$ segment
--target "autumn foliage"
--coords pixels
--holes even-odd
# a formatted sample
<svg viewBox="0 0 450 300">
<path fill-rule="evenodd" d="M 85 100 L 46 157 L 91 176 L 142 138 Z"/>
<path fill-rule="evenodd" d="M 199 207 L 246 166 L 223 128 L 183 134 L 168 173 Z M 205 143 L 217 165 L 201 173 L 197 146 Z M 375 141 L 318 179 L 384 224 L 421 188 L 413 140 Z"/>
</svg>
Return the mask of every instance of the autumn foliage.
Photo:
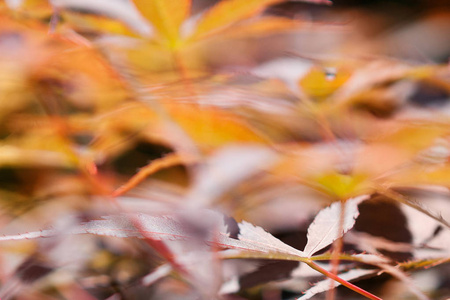
<svg viewBox="0 0 450 300">
<path fill-rule="evenodd" d="M 332 1 L 235 0 L 207 1 L 176 0 L 90 1 L 9 0 L 0 2 L 0 257 L 0 299 L 441 299 L 449 297 L 450 225 L 450 67 L 437 59 L 423 60 L 407 57 L 401 52 L 389 53 L 390 36 L 373 30 L 369 39 L 364 39 L 364 28 L 348 10 L 334 10 Z M 448 13 L 430 10 L 412 23 L 448 24 Z M 306 51 L 325 41 L 329 47 L 321 53 Z"/>
</svg>

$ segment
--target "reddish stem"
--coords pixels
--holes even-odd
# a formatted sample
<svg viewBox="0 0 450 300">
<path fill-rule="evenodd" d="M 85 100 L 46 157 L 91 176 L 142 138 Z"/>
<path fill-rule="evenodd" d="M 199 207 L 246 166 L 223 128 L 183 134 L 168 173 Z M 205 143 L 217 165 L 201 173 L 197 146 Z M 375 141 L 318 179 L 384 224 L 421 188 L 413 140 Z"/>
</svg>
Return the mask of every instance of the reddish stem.
<svg viewBox="0 0 450 300">
<path fill-rule="evenodd" d="M 342 237 L 336 240 L 333 244 L 333 246 L 331 256 L 331 273 L 337 276 L 339 267 L 340 259 L 339 257 L 343 247 Z M 343 232 L 343 225 L 345 221 L 345 212 L 346 206 L 344 201 L 341 201 L 341 206 L 339 224 L 338 232 L 341 233 Z M 329 300 L 333 300 L 335 299 L 335 295 L 334 284 L 332 281 L 330 284 L 330 290 L 328 291 L 326 299 Z"/>
<path fill-rule="evenodd" d="M 365 290 L 360 288 L 330 272 L 322 268 L 311 260 L 307 261 L 305 261 L 306 264 L 315 270 L 332 279 L 340 283 L 350 289 L 364 296 L 369 299 L 376 300 L 382 300 L 382 299 L 370 293 Z"/>
<path fill-rule="evenodd" d="M 173 153 L 165 156 L 161 158 L 153 160 L 151 163 L 144 167 L 128 181 L 117 189 L 112 193 L 112 197 L 116 197 L 122 195 L 130 190 L 135 187 L 149 176 L 163 169 L 167 168 L 181 164 L 188 164 L 196 161 L 196 158 L 192 156 L 177 153 Z"/>
</svg>

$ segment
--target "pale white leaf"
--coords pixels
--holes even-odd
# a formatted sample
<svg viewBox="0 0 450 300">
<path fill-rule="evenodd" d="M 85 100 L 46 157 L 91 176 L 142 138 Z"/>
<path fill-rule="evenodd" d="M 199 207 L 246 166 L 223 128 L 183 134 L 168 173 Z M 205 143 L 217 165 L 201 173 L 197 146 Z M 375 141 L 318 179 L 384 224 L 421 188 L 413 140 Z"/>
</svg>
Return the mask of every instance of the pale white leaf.
<svg viewBox="0 0 450 300">
<path fill-rule="evenodd" d="M 345 213 L 343 225 L 340 224 L 340 217 L 342 204 L 339 202 L 335 202 L 330 206 L 320 211 L 308 229 L 307 235 L 308 241 L 303 252 L 309 257 L 311 256 L 316 252 L 326 247 L 332 243 L 353 227 L 355 223 L 355 221 L 359 214 L 358 208 L 358 204 L 370 197 L 364 195 L 359 197 L 351 198 L 345 202 Z M 338 232 L 341 226 L 342 231 Z"/>
<path fill-rule="evenodd" d="M 299 300 L 305 300 L 310 299 L 317 294 L 327 291 L 331 288 L 335 288 L 341 284 L 333 280 L 328 278 L 318 282 L 312 287 L 305 292 L 303 296 L 296 299 Z M 374 270 L 362 269 L 353 269 L 347 272 L 339 274 L 339 277 L 347 281 L 358 279 L 370 275 L 375 274 L 379 271 L 378 269 Z"/>
<path fill-rule="evenodd" d="M 239 291 L 240 290 L 239 279 L 237 276 L 225 282 L 222 286 L 219 291 L 219 295 L 222 295 L 235 293 Z"/>
<path fill-rule="evenodd" d="M 66 231 L 65 234 L 92 234 L 102 236 L 125 238 L 134 237 L 143 238 L 143 236 L 157 240 L 170 240 L 185 239 L 193 237 L 186 225 L 179 221 L 175 217 L 163 216 L 155 216 L 144 214 L 122 214 L 101 217 L 103 219 L 89 221 Z M 53 229 L 42 230 L 12 235 L 0 236 L 0 241 L 23 240 L 30 239 L 34 239 L 54 236 L 62 233 Z"/>
<path fill-rule="evenodd" d="M 263 170 L 275 162 L 277 155 L 272 151 L 264 147 L 252 146 L 231 146 L 217 152 L 207 160 L 206 165 L 202 166 L 195 175 L 193 186 L 188 197 L 191 201 L 189 202 L 203 205 L 207 204 L 220 196 L 239 183 Z"/>
<path fill-rule="evenodd" d="M 157 240 L 188 238 L 190 235 L 182 224 L 173 218 L 165 217 L 161 217 L 142 214 L 134 215 L 121 215 L 107 216 L 100 220 L 94 220 L 81 225 L 75 233 L 88 233 L 98 235 L 116 237 L 135 237 L 142 238 L 142 234 L 149 238 Z M 138 224 L 140 228 L 135 228 Z"/>
<path fill-rule="evenodd" d="M 0 236 L 0 241 L 11 241 L 20 240 L 35 239 L 45 237 L 49 237 L 57 235 L 59 233 L 55 230 L 50 229 L 48 230 L 43 230 L 31 232 L 22 233 L 13 235 L 8 235 Z"/>
<path fill-rule="evenodd" d="M 258 66 L 251 71 L 253 74 L 262 78 L 277 78 L 281 80 L 286 83 L 291 90 L 295 92 L 299 92 L 298 82 L 302 77 L 306 75 L 313 65 L 313 63 L 309 61 L 300 59 L 288 58 L 277 58 L 277 59 L 267 62 Z"/>
<path fill-rule="evenodd" d="M 190 240 L 190 241 L 202 239 L 204 242 L 225 248 L 231 248 L 239 251 L 238 253 L 246 252 L 262 254 L 257 256 L 270 258 L 270 254 L 282 254 L 300 257 L 305 257 L 304 253 L 282 242 L 260 227 L 256 226 L 244 221 L 238 225 L 240 231 L 238 239 L 229 237 L 227 226 L 224 225 L 223 216 L 218 213 L 213 211 L 206 210 L 196 216 L 197 221 L 182 215 L 174 216 L 155 216 L 144 214 L 127 214 L 106 216 L 99 220 L 93 220 L 82 224 L 64 233 L 69 234 L 92 234 L 102 236 L 125 238 L 150 238 L 156 240 Z M 54 236 L 58 233 L 55 229 L 45 230 L 21 234 L 0 237 L 0 241 L 31 239 Z M 205 229 L 204 235 L 198 233 L 199 226 Z"/>
<path fill-rule="evenodd" d="M 305 257 L 303 252 L 284 243 L 260 227 L 259 227 L 245 221 L 239 224 L 240 232 L 238 236 L 239 239 L 233 239 L 228 237 L 224 238 L 223 235 L 218 241 L 228 247 L 240 250 L 251 251 L 262 253 L 275 253 L 291 255 L 301 257 Z"/>
</svg>

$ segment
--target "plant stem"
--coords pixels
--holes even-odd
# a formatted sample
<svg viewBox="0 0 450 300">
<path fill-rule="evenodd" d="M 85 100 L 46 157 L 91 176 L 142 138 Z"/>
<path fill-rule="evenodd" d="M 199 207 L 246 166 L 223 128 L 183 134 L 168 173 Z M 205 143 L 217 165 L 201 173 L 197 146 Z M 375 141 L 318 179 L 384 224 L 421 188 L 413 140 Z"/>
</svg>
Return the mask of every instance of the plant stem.
<svg viewBox="0 0 450 300">
<path fill-rule="evenodd" d="M 343 246 L 342 236 L 341 238 L 339 238 L 333 243 L 331 255 L 331 273 L 337 276 L 340 260 L 340 256 Z M 339 233 L 343 232 L 343 225 L 345 221 L 345 213 L 346 205 L 345 201 L 341 201 L 341 208 L 339 218 L 339 224 L 338 231 Z M 328 300 L 335 300 L 335 292 L 334 285 L 335 283 L 331 281 L 330 284 L 330 288 L 327 293 L 326 298 Z"/>
<path fill-rule="evenodd" d="M 165 156 L 161 158 L 153 160 L 151 163 L 144 167 L 136 174 L 124 184 L 117 189 L 113 192 L 112 197 L 116 197 L 122 195 L 130 190 L 135 187 L 149 176 L 163 169 L 167 168 L 181 164 L 187 164 L 195 162 L 198 159 L 193 156 L 185 155 L 178 153 L 173 153 Z"/>
<path fill-rule="evenodd" d="M 304 262 L 309 266 L 315 270 L 332 279 L 340 283 L 350 289 L 364 296 L 369 299 L 376 300 L 382 300 L 382 299 L 370 293 L 365 290 L 358 287 L 347 281 L 328 271 L 322 268 L 311 260 L 308 260 Z"/>
<path fill-rule="evenodd" d="M 172 55 L 175 65 L 176 68 L 179 73 L 180 77 L 184 84 L 186 89 L 187 94 L 196 100 L 197 98 L 197 93 L 192 83 L 192 77 L 189 71 L 189 67 L 187 66 L 186 65 L 184 58 L 181 52 L 176 50 L 172 53 Z"/>
</svg>

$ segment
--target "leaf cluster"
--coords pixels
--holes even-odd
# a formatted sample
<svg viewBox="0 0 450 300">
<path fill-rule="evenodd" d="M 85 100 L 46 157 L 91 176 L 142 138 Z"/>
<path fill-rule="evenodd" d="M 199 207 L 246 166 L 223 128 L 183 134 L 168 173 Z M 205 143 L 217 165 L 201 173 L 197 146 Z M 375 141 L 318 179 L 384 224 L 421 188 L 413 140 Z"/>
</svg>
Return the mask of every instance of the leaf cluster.
<svg viewBox="0 0 450 300">
<path fill-rule="evenodd" d="M 258 298 L 289 291 L 298 299 L 317 299 L 325 291 L 328 299 L 336 299 L 335 289 L 340 285 L 363 298 L 376 299 L 390 296 L 377 287 L 362 288 L 354 281 L 385 277 L 402 287 L 403 294 L 422 299 L 437 299 L 449 291 L 437 286 L 425 290 L 416 281 L 421 272 L 434 276 L 449 269 L 450 136 L 448 111 L 420 104 L 414 94 L 423 86 L 439 91 L 444 98 L 450 95 L 449 69 L 447 65 L 417 63 L 388 57 L 333 58 L 299 57 L 301 74 L 293 79 L 276 73 L 283 60 L 266 63 L 257 60 L 271 50 L 256 48 L 259 42 L 276 37 L 292 39 L 314 30 L 337 34 L 346 30 L 346 25 L 277 16 L 267 10 L 288 1 L 278 0 L 223 0 L 200 10 L 191 0 L 75 1 L 22 0 L 0 3 L 0 217 L 3 235 L 0 239 L 0 254 L 2 259 L 0 299 L 225 299 Z M 308 1 L 312 5 L 330 5 L 329 1 Z"/>
</svg>

